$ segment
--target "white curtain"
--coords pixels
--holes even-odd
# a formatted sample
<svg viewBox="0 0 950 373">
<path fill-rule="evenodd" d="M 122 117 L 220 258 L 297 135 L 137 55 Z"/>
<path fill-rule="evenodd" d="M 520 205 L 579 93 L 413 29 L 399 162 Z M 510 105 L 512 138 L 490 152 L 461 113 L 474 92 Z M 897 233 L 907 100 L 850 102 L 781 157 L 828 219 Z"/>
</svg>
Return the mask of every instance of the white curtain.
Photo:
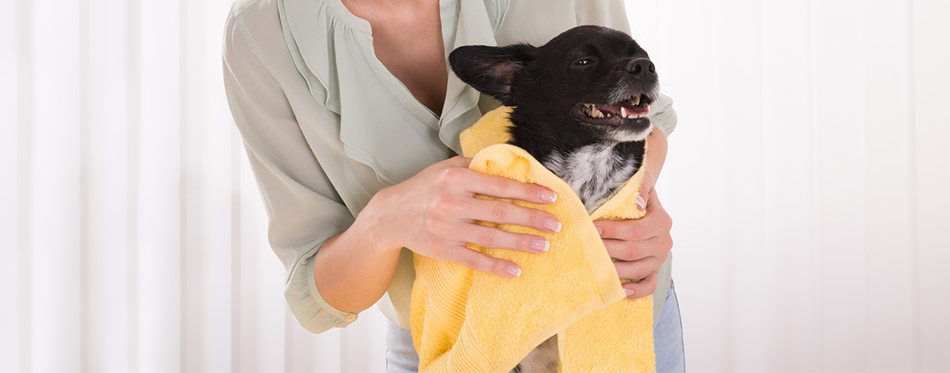
<svg viewBox="0 0 950 373">
<path fill-rule="evenodd" d="M 664 89 L 674 98 L 681 118 L 659 186 L 661 199 L 674 218 L 676 284 L 683 314 L 689 370 L 703 371 L 950 371 L 950 245 L 950 151 L 944 143 L 950 139 L 950 2 L 939 0 L 869 1 L 629 0 L 632 32 L 656 61 Z M 384 320 L 375 310 L 365 311 L 351 327 L 314 336 L 301 329 L 286 309 L 282 294 L 284 271 L 266 243 L 264 211 L 223 95 L 219 45 L 230 0 L 178 1 L 108 0 L 1 0 L 0 9 L 0 169 L 0 235 L 5 242 L 0 261 L 0 366 L 2 372 L 132 371 L 363 372 L 383 371 Z"/>
<path fill-rule="evenodd" d="M 950 22 L 950 2 L 874 0 L 792 1 L 684 1 L 630 2 L 634 34 L 655 57 L 663 85 L 674 99 L 680 114 L 679 128 L 670 141 L 670 155 L 660 182 L 661 199 L 674 218 L 674 276 L 682 305 L 688 367 L 700 371 L 950 371 L 950 249 L 950 152 L 946 143 L 950 135 Z"/>
</svg>

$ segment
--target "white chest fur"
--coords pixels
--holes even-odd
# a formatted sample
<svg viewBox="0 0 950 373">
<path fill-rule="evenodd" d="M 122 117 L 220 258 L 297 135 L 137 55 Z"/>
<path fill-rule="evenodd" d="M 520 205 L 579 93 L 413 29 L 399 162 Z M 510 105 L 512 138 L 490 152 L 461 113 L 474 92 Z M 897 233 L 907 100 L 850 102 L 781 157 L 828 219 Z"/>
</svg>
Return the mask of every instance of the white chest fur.
<svg viewBox="0 0 950 373">
<path fill-rule="evenodd" d="M 587 210 L 591 212 L 604 202 L 621 186 L 628 180 L 639 166 L 637 161 L 620 157 L 614 149 L 616 144 L 592 144 L 580 148 L 570 153 L 554 153 L 543 165 L 565 181 L 582 200 Z"/>
</svg>

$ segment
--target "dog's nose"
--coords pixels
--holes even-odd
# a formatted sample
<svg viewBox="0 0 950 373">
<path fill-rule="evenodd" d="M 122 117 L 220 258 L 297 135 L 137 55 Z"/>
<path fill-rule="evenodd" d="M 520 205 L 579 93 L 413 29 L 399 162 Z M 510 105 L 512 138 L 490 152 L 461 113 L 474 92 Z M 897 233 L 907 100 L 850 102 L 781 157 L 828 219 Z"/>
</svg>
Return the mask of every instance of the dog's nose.
<svg viewBox="0 0 950 373">
<path fill-rule="evenodd" d="M 629 73 L 635 76 L 647 76 L 656 74 L 655 65 L 649 59 L 645 58 L 639 58 L 631 60 L 626 66 L 625 70 Z"/>
</svg>

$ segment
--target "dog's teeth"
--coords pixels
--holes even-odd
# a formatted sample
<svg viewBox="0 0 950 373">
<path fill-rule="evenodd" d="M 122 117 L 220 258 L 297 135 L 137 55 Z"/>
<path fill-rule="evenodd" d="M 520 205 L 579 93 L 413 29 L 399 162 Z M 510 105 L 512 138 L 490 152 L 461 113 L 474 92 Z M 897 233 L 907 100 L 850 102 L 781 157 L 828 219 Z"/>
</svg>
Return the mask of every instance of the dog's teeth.
<svg viewBox="0 0 950 373">
<path fill-rule="evenodd" d="M 627 112 L 623 106 L 621 106 L 620 110 L 620 114 L 622 118 L 628 118 Z"/>
<path fill-rule="evenodd" d="M 603 113 L 598 109 L 594 106 L 592 105 L 590 116 L 594 118 L 601 118 L 603 117 Z"/>
<path fill-rule="evenodd" d="M 631 104 L 635 106 L 639 104 L 641 96 L 639 94 L 633 97 L 630 101 Z"/>
<path fill-rule="evenodd" d="M 585 112 L 589 117 L 596 118 L 596 114 L 597 110 L 594 104 L 584 104 L 585 110 Z"/>
</svg>

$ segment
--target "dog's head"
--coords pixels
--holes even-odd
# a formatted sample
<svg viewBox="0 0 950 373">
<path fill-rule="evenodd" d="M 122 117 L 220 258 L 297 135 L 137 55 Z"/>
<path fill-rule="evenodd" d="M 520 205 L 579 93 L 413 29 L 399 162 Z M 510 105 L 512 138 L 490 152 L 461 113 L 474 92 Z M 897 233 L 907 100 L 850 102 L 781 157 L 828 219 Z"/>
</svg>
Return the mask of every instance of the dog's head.
<svg viewBox="0 0 950 373">
<path fill-rule="evenodd" d="M 647 117 L 648 105 L 657 97 L 658 81 L 654 65 L 646 52 L 628 35 L 622 32 L 600 26 L 579 26 L 566 31 L 540 47 L 523 44 L 502 47 L 468 46 L 454 50 L 449 58 L 452 69 L 458 77 L 478 90 L 496 98 L 505 105 L 517 107 L 512 120 L 521 118 L 529 122 L 517 125 L 544 126 L 535 130 L 562 131 L 590 140 L 641 141 L 650 133 L 651 123 Z"/>
</svg>

